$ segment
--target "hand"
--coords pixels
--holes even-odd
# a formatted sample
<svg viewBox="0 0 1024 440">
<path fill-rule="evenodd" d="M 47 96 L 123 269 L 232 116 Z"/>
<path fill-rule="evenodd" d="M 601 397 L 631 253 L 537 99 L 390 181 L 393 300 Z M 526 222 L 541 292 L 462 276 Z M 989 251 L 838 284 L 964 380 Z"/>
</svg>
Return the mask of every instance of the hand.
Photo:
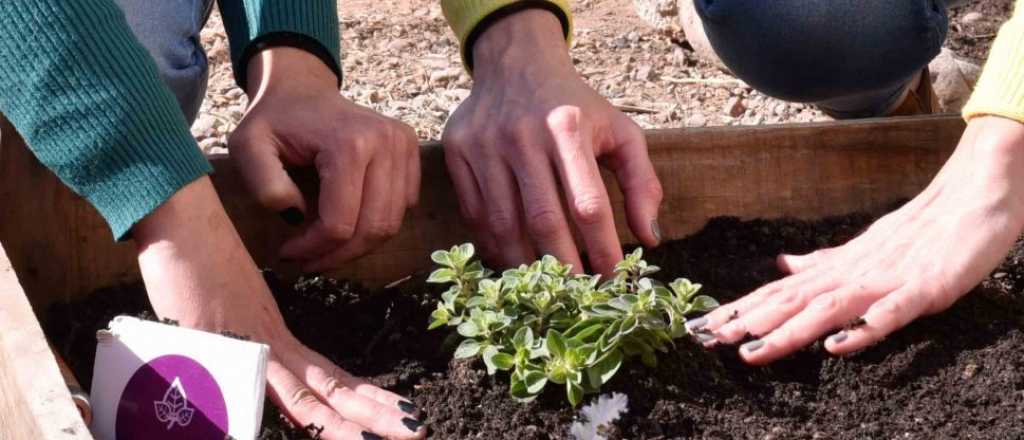
<svg viewBox="0 0 1024 440">
<path fill-rule="evenodd" d="M 352 103 L 338 94 L 336 76 L 322 61 L 310 54 L 289 46 L 264 50 L 249 63 L 248 78 L 251 100 L 247 114 L 229 140 L 230 156 L 238 166 L 247 185 L 261 203 L 292 222 L 301 223 L 309 212 L 301 192 L 286 172 L 285 167 L 314 165 L 318 171 L 321 186 L 317 217 L 310 220 L 299 236 L 285 243 L 281 251 L 282 257 L 303 262 L 303 270 L 313 272 L 336 268 L 342 263 L 366 253 L 398 232 L 406 209 L 417 202 L 420 176 L 418 141 L 411 127 Z"/>
<path fill-rule="evenodd" d="M 848 354 L 871 345 L 920 316 L 942 312 L 985 278 L 1005 257 L 1024 227 L 1024 131 L 1024 124 L 997 117 L 983 117 L 971 121 L 957 149 L 930 185 L 919 195 L 898 210 L 883 217 L 862 234 L 844 245 L 801 256 L 783 255 L 777 260 L 780 267 L 793 275 L 770 284 L 687 325 L 708 342 L 736 343 L 749 334 L 761 338 L 743 345 L 739 353 L 750 364 L 765 364 L 795 351 L 830 333 L 824 348 L 836 355 Z"/>
<path fill-rule="evenodd" d="M 559 20 L 547 10 L 529 9 L 502 19 L 487 29 L 474 44 L 475 81 L 471 95 L 451 117 L 443 136 L 447 165 L 459 198 L 461 210 L 485 256 L 506 267 L 534 260 L 539 254 L 550 254 L 580 270 L 583 266 L 567 217 L 579 231 L 593 271 L 608 275 L 623 256 L 607 191 L 599 173 L 598 162 L 615 172 L 626 198 L 629 226 L 644 245 L 655 246 L 661 239 L 656 219 L 663 192 L 647 153 L 646 141 L 641 129 L 582 81 L 571 63 Z M 570 214 L 563 211 L 562 191 Z"/>
<path fill-rule="evenodd" d="M 372 432 L 391 439 L 416 439 L 425 437 L 425 430 L 414 423 L 416 415 L 404 412 L 401 408 L 411 409 L 404 398 L 374 386 L 342 370 L 295 339 L 288 330 L 268 288 L 220 204 L 208 178 L 204 177 L 185 187 L 135 227 L 133 233 L 139 246 L 139 263 L 151 302 L 159 317 L 178 320 L 183 326 L 215 332 L 230 331 L 270 345 L 272 354 L 267 374 L 269 396 L 289 418 L 303 426 L 313 423 L 324 427 L 324 439 L 366 439 L 362 432 Z M 406 426 L 418 426 L 415 432 Z"/>
</svg>

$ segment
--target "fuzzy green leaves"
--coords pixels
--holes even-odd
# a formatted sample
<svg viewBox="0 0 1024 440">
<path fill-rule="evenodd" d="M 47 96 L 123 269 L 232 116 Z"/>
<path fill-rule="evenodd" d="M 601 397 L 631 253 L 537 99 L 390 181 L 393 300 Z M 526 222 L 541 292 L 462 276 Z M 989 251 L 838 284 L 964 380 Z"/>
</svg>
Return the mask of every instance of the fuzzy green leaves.
<svg viewBox="0 0 1024 440">
<path fill-rule="evenodd" d="M 674 340 L 685 335 L 685 316 L 710 310 L 718 306 L 714 299 L 698 294 L 701 286 L 681 278 L 666 286 L 647 277 L 659 270 L 642 259 L 642 250 L 637 249 L 616 266 L 616 277 L 602 283 L 599 276 L 573 275 L 569 266 L 548 255 L 531 264 L 505 271 L 499 278 L 490 278 L 493 273 L 473 259 L 474 249 L 470 243 L 431 254 L 439 268 L 430 275 L 429 282 L 450 284 L 431 316 L 430 328 L 453 327 L 463 339 L 455 353 L 456 358 L 481 357 L 488 372 L 509 371 L 511 397 L 521 401 L 532 401 L 551 383 L 564 386 L 567 399 L 574 406 L 581 402 L 585 394 L 595 393 L 615 375 L 626 358 L 635 356 L 648 366 L 657 363 L 656 352 L 665 352 L 673 346 Z"/>
</svg>

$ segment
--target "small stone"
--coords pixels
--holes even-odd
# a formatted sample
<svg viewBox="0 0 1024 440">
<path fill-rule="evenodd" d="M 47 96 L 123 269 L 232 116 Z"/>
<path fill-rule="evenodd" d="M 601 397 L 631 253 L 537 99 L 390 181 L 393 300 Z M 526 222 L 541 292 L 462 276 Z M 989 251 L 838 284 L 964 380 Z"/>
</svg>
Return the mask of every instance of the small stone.
<svg viewBox="0 0 1024 440">
<path fill-rule="evenodd" d="M 742 97 L 736 96 L 729 99 L 725 105 L 724 112 L 728 115 L 735 118 L 741 116 L 746 110 Z"/>
<path fill-rule="evenodd" d="M 707 125 L 707 119 L 704 115 L 699 113 L 696 113 L 689 116 L 686 121 L 686 126 L 693 127 L 703 127 Z"/>
<path fill-rule="evenodd" d="M 977 373 L 980 367 L 976 364 L 971 363 L 966 366 L 964 370 L 962 375 L 963 379 L 970 379 L 974 377 Z"/>
<path fill-rule="evenodd" d="M 962 23 L 971 25 L 976 24 L 985 19 L 984 15 L 976 11 L 972 11 L 964 15 L 961 19 Z"/>
<path fill-rule="evenodd" d="M 429 83 L 436 85 L 445 85 L 449 82 L 458 77 L 462 70 L 458 68 L 450 68 L 448 69 L 438 70 L 431 72 L 429 79 Z"/>
<path fill-rule="evenodd" d="M 199 146 L 202 151 L 209 154 L 214 147 L 219 145 L 219 138 L 206 138 L 199 141 Z"/>
<path fill-rule="evenodd" d="M 193 124 L 191 131 L 194 137 L 208 136 L 212 134 L 217 120 L 216 118 L 208 114 L 203 114 Z"/>
<path fill-rule="evenodd" d="M 406 39 L 396 39 L 387 44 L 387 49 L 392 52 L 399 52 L 407 48 L 411 45 L 410 41 Z"/>
<path fill-rule="evenodd" d="M 994 274 L 993 273 L 993 278 L 996 279 L 1000 279 L 1005 278 L 1008 274 L 1005 272 L 998 272 Z"/>
</svg>

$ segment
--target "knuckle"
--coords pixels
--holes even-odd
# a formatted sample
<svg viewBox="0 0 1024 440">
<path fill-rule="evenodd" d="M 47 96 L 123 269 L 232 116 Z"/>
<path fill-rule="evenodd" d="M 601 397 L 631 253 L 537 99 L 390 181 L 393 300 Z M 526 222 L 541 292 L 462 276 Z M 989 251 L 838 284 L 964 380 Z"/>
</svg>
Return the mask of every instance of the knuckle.
<svg viewBox="0 0 1024 440">
<path fill-rule="evenodd" d="M 576 199 L 573 204 L 574 215 L 581 224 L 588 225 L 595 225 L 607 220 L 608 216 L 607 207 L 608 203 L 607 199 L 601 196 L 593 195 L 585 195 Z"/>
<path fill-rule="evenodd" d="M 384 222 L 375 222 L 368 225 L 365 230 L 365 236 L 369 239 L 374 241 L 387 239 L 394 235 L 392 223 Z"/>
<path fill-rule="evenodd" d="M 502 237 L 518 237 L 518 223 L 515 215 L 506 210 L 497 210 L 488 218 L 488 225 L 492 233 Z"/>
<path fill-rule="evenodd" d="M 301 410 L 316 405 L 319 401 L 313 391 L 306 387 L 299 387 L 292 391 L 288 397 L 287 401 L 288 407 Z"/>
<path fill-rule="evenodd" d="M 325 222 L 323 229 L 328 239 L 337 240 L 348 240 L 354 235 L 355 229 L 353 225 L 343 222 Z"/>
<path fill-rule="evenodd" d="M 576 106 L 565 105 L 556 108 L 550 112 L 547 118 L 548 126 L 553 130 L 559 132 L 574 133 L 580 131 L 580 127 L 583 117 L 582 109 Z"/>
<path fill-rule="evenodd" d="M 906 306 L 903 302 L 896 300 L 884 300 L 876 304 L 876 312 L 883 317 L 883 318 L 892 322 L 899 322 L 903 320 L 903 316 L 906 311 Z"/>
<path fill-rule="evenodd" d="M 816 298 L 809 303 L 808 308 L 809 311 L 816 313 L 829 315 L 837 313 L 842 307 L 842 300 L 836 295 L 823 295 Z"/>
<path fill-rule="evenodd" d="M 801 297 L 798 292 L 791 290 L 785 290 L 787 291 L 782 291 L 774 295 L 774 301 L 777 307 L 781 309 L 790 309 L 799 307 L 801 304 Z"/>
<path fill-rule="evenodd" d="M 558 234 L 561 228 L 563 220 L 560 212 L 549 207 L 539 209 L 531 215 L 528 221 L 528 225 L 532 234 L 541 237 L 553 237 Z"/>
<path fill-rule="evenodd" d="M 327 376 L 321 383 L 317 385 L 317 393 L 325 399 L 330 399 L 340 388 L 340 381 L 336 375 L 332 373 Z"/>
</svg>

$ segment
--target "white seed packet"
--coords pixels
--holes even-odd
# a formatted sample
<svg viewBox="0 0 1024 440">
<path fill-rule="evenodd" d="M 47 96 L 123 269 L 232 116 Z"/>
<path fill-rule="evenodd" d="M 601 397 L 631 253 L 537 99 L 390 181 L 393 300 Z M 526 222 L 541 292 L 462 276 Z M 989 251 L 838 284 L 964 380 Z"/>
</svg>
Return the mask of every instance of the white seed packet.
<svg viewBox="0 0 1024 440">
<path fill-rule="evenodd" d="M 160 440 L 181 439 L 198 440 L 253 439 L 259 431 L 263 410 L 269 349 L 267 345 L 239 340 L 215 334 L 119 315 L 111 321 L 108 329 L 97 333 L 98 340 L 90 400 L 95 415 L 90 428 L 97 440 Z"/>
</svg>

